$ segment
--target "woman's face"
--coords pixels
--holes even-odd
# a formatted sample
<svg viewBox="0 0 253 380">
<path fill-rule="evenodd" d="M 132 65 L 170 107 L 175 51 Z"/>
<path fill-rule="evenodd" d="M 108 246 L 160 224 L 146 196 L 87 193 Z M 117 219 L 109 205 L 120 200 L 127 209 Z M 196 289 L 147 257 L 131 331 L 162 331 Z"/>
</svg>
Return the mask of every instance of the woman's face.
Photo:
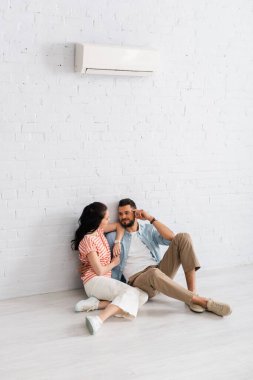
<svg viewBox="0 0 253 380">
<path fill-rule="evenodd" d="M 99 227 L 104 228 L 109 222 L 109 212 L 107 209 L 104 217 L 101 222 Z"/>
</svg>

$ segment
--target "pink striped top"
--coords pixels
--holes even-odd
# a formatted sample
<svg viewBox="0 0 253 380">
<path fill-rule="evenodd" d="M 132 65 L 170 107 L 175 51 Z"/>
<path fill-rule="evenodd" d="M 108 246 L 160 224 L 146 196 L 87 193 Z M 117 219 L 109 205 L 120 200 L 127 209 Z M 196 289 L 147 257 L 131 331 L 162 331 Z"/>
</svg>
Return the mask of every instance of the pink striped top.
<svg viewBox="0 0 253 380">
<path fill-rule="evenodd" d="M 109 245 L 106 238 L 105 239 L 104 233 L 102 228 L 98 228 L 95 234 L 88 234 L 84 236 L 79 245 L 79 258 L 81 262 L 81 278 L 84 284 L 97 275 L 90 264 L 88 257 L 90 252 L 96 252 L 102 266 L 110 265 L 111 260 L 111 255 Z M 110 271 L 103 275 L 106 277 L 111 277 L 111 271 Z"/>
</svg>

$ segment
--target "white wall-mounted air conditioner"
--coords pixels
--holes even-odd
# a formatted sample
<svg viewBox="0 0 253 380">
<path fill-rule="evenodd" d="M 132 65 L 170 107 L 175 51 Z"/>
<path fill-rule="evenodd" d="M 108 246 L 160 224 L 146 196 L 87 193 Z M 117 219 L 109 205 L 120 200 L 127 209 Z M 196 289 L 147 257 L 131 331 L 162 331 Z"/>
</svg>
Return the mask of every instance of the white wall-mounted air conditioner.
<svg viewBox="0 0 253 380">
<path fill-rule="evenodd" d="M 145 76 L 152 74 L 156 67 L 158 62 L 158 51 L 151 49 L 145 49 L 133 47 L 116 46 L 112 45 L 82 44 L 76 44 L 75 49 L 75 71 L 87 74 L 114 75 Z"/>
</svg>

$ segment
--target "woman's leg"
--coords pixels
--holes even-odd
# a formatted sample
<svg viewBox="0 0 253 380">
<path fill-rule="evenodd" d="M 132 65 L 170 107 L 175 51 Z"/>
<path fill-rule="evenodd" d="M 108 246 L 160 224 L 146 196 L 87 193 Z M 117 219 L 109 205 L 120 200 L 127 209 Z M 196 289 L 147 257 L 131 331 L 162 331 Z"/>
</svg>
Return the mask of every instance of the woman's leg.
<svg viewBox="0 0 253 380">
<path fill-rule="evenodd" d="M 78 312 L 82 312 L 86 311 L 88 312 L 94 310 L 98 310 L 106 308 L 110 303 L 110 301 L 102 300 L 101 301 L 96 298 L 97 297 L 91 296 L 89 298 L 82 300 L 78 301 L 75 306 L 75 311 Z"/>
<path fill-rule="evenodd" d="M 148 295 L 140 290 L 132 287 L 126 284 L 114 279 L 107 277 L 97 276 L 92 278 L 89 282 L 85 284 L 85 289 L 88 296 L 90 297 L 92 296 L 98 298 L 96 299 L 111 301 L 111 303 L 117 307 L 122 310 L 122 315 L 126 318 L 132 319 L 137 316 L 138 308 L 146 302 L 148 298 Z M 118 312 L 115 314 L 119 314 Z"/>
<path fill-rule="evenodd" d="M 99 301 L 98 308 L 99 310 L 104 309 L 108 307 L 108 304 L 109 306 L 111 302 L 110 301 L 106 301 L 102 300 L 103 301 Z"/>
<path fill-rule="evenodd" d="M 116 280 L 109 278 L 104 277 L 96 277 L 89 281 L 88 285 L 85 290 L 88 296 L 94 296 L 98 299 L 101 299 L 111 301 L 111 303 L 106 306 L 106 308 L 99 313 L 99 316 L 86 316 L 86 325 L 89 331 L 92 335 L 96 334 L 98 330 L 102 327 L 103 322 L 110 317 L 114 315 L 120 315 L 126 318 L 133 319 L 137 314 L 138 309 L 139 305 L 145 303 L 148 296 L 147 296 L 145 292 L 142 292 L 137 289 L 133 288 L 128 285 Z"/>
<path fill-rule="evenodd" d="M 100 312 L 99 316 L 87 316 L 86 319 L 86 325 L 91 335 L 95 335 L 100 328 L 101 328 L 104 321 L 110 317 L 117 314 L 118 315 L 124 312 L 118 307 L 112 304 L 109 304 L 104 310 Z"/>
<path fill-rule="evenodd" d="M 121 310 L 118 306 L 114 306 L 116 305 L 110 303 L 106 308 L 99 313 L 99 317 L 101 320 L 103 322 L 110 317 L 115 315 L 118 314 L 123 314 L 122 308 Z"/>
</svg>

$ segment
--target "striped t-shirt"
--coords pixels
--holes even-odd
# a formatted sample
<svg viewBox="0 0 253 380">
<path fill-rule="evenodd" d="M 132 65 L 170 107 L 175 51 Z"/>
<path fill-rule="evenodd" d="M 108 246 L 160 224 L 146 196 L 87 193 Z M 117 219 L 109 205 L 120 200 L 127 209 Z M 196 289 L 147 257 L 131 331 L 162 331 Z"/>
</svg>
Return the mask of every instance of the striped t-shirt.
<svg viewBox="0 0 253 380">
<path fill-rule="evenodd" d="M 97 229 L 96 234 L 88 234 L 84 236 L 79 245 L 79 258 L 81 262 L 81 278 L 84 284 L 85 283 L 97 275 L 91 265 L 88 258 L 90 252 L 96 252 L 102 266 L 109 265 L 111 261 L 111 257 L 109 245 L 104 235 L 102 227 Z M 106 277 L 111 277 L 111 271 L 110 271 L 103 275 Z"/>
</svg>

